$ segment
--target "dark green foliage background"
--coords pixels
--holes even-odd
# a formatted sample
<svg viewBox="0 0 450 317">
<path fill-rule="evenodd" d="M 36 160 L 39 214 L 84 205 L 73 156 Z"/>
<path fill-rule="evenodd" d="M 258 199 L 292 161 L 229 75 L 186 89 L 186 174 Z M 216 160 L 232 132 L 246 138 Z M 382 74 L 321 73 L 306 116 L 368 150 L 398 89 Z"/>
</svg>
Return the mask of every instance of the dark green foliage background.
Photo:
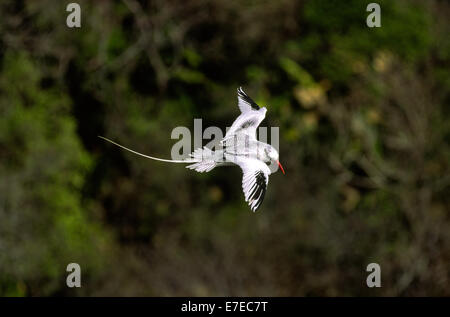
<svg viewBox="0 0 450 317">
<path fill-rule="evenodd" d="M 293 1 L 201 0 L 175 1 L 78 1 L 82 9 L 82 28 L 70 30 L 66 25 L 66 1 L 5 1 L 0 6 L 0 294 L 6 296 L 96 295 L 199 296 L 381 296 L 450 295 L 450 148 L 450 78 L 449 7 L 448 1 L 378 1 L 382 11 L 382 28 L 368 28 L 365 23 L 367 1 Z M 103 135 L 142 152 L 167 158 L 174 143 L 169 134 L 177 126 L 193 127 L 193 118 L 204 118 L 203 125 L 229 126 L 238 114 L 236 88 L 241 85 L 259 103 L 269 108 L 264 126 L 280 126 L 280 158 L 288 175 L 272 174 L 264 204 L 254 215 L 245 204 L 240 186 L 242 172 L 237 168 L 219 168 L 203 176 L 181 166 L 145 160 L 103 142 L 96 135 Z M 68 289 L 65 284 L 67 263 L 78 262 L 82 269 L 82 289 Z M 369 289 L 366 285 L 366 266 L 373 261 L 382 267 L 382 289 Z"/>
</svg>

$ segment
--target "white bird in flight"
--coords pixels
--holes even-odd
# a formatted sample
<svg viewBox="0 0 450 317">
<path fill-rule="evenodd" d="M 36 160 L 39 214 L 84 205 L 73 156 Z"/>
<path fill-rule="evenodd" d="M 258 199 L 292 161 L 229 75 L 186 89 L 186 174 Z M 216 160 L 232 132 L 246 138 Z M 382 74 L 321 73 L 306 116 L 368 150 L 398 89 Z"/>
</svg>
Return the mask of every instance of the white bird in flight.
<svg viewBox="0 0 450 317">
<path fill-rule="evenodd" d="M 234 122 L 220 143 L 223 148 L 213 151 L 206 147 L 196 149 L 190 156 L 190 158 L 182 160 L 170 160 L 153 157 L 135 151 L 125 147 L 111 140 L 101 136 L 99 137 L 120 147 L 135 154 L 154 160 L 175 163 L 190 163 L 187 168 L 192 169 L 198 172 L 208 172 L 217 166 L 231 165 L 236 164 L 242 169 L 243 175 L 242 186 L 245 198 L 251 209 L 254 212 L 259 208 L 264 198 L 267 188 L 270 174 L 280 168 L 284 174 L 284 170 L 279 160 L 279 155 L 276 149 L 269 144 L 257 140 L 256 131 L 259 125 L 265 117 L 267 109 L 264 107 L 260 108 L 240 87 L 237 91 L 238 97 L 238 105 L 241 112 L 239 116 Z"/>
</svg>

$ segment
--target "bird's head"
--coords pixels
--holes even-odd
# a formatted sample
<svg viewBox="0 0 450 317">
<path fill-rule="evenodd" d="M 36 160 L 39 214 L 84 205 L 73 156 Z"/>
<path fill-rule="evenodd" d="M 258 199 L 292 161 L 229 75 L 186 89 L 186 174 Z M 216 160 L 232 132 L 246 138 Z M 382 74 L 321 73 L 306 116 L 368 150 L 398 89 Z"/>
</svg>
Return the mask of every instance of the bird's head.
<svg viewBox="0 0 450 317">
<path fill-rule="evenodd" d="M 285 173 L 285 172 L 280 162 L 279 161 L 279 154 L 277 150 L 274 147 L 270 146 L 264 149 L 267 156 L 270 161 L 270 163 L 276 163 L 283 173 L 284 175 Z"/>
</svg>

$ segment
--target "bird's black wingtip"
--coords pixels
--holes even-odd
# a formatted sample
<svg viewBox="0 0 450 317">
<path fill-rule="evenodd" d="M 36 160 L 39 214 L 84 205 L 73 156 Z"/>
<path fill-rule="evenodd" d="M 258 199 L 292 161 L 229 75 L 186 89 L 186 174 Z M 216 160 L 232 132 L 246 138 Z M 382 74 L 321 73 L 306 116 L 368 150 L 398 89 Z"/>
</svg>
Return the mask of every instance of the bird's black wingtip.
<svg viewBox="0 0 450 317">
<path fill-rule="evenodd" d="M 242 86 L 241 86 L 237 89 L 238 97 L 242 99 L 250 105 L 252 109 L 257 110 L 261 109 L 260 108 L 260 106 L 251 98 L 246 94 L 242 88 Z"/>
</svg>

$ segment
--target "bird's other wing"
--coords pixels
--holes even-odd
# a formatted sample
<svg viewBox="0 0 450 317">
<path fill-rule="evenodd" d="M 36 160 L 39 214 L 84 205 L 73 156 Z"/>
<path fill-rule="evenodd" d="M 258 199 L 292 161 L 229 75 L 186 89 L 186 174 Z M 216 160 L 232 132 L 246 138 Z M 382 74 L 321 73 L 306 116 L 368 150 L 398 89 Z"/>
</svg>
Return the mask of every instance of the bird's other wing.
<svg viewBox="0 0 450 317">
<path fill-rule="evenodd" d="M 227 146 L 233 146 L 236 142 L 241 143 L 245 140 L 256 141 L 257 137 L 256 132 L 259 125 L 266 115 L 263 113 L 256 112 L 256 114 L 251 113 L 251 116 L 247 116 L 247 114 L 243 114 L 237 119 L 235 121 L 227 132 L 223 139 L 221 140 L 221 144 Z"/>
<path fill-rule="evenodd" d="M 270 170 L 265 163 L 259 160 L 255 159 L 240 159 L 237 163 L 241 168 L 243 172 L 242 186 L 245 198 L 245 200 L 249 205 L 252 211 L 255 212 L 260 206 L 263 201 L 267 188 L 270 174 Z"/>
<path fill-rule="evenodd" d="M 230 145 L 229 140 L 236 135 L 248 135 L 252 140 L 256 140 L 256 131 L 260 123 L 264 120 L 266 113 L 267 109 L 264 107 L 260 108 L 240 87 L 238 90 L 238 104 L 241 111 L 241 115 L 235 120 L 230 128 L 221 142 L 221 144 L 225 144 Z"/>
<path fill-rule="evenodd" d="M 238 106 L 243 114 L 245 112 L 258 110 L 261 108 L 243 91 L 242 87 L 237 88 L 238 102 Z"/>
</svg>

